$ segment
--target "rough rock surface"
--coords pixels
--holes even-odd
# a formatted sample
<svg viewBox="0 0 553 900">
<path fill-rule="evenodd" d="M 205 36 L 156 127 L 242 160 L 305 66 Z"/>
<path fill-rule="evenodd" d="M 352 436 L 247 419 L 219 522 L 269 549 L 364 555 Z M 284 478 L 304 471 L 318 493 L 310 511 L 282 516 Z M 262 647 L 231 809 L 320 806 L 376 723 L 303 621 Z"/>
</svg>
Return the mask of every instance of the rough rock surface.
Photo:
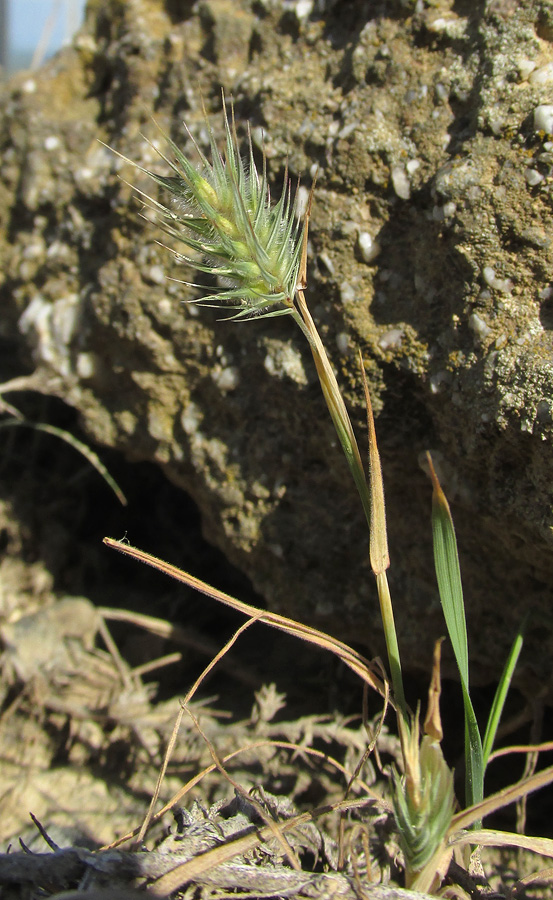
<svg viewBox="0 0 553 900">
<path fill-rule="evenodd" d="M 435 452 L 457 524 L 475 678 L 495 677 L 523 614 L 529 610 L 526 680 L 548 675 L 553 651 L 553 619 L 551 614 L 553 437 L 553 260 L 551 233 L 553 150 L 553 10 L 548 0 L 432 0 L 372 2 L 324 0 L 205 0 L 201 2 L 92 0 L 82 33 L 38 73 L 18 76 L 3 91 L 0 114 L 3 168 L 0 188 L 1 340 L 23 342 L 36 388 L 57 394 L 78 409 L 91 440 L 158 463 L 174 483 L 191 494 L 201 509 L 206 535 L 249 575 L 272 607 L 381 651 L 378 605 L 369 565 L 363 519 L 317 385 L 308 348 L 288 320 L 225 324 L 215 312 L 182 305 L 195 291 L 167 279 L 195 280 L 194 273 L 174 266 L 154 226 L 141 220 L 129 185 L 152 192 L 151 182 L 99 143 L 98 138 L 143 166 L 164 168 L 154 149 L 164 147 L 154 120 L 193 155 L 182 119 L 201 146 L 207 145 L 202 102 L 217 134 L 221 135 L 220 86 L 234 98 L 239 134 L 249 119 L 255 144 L 264 144 L 271 181 L 279 188 L 286 166 L 307 185 L 319 167 L 311 233 L 308 302 L 327 344 L 361 436 L 363 415 L 356 349 L 362 348 L 373 394 L 387 489 L 392 585 L 402 649 L 408 666 L 429 667 L 432 641 L 444 631 L 433 577 L 429 515 L 430 488 L 418 460 L 426 448 Z"/>
</svg>

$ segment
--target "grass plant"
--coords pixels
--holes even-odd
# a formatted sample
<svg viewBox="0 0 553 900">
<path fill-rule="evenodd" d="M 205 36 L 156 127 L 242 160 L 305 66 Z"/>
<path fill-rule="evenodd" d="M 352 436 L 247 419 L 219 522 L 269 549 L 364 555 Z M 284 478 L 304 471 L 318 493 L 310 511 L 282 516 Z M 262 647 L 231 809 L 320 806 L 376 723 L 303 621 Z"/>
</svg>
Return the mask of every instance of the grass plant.
<svg viewBox="0 0 553 900">
<path fill-rule="evenodd" d="M 176 256 L 225 285 L 192 302 L 230 308 L 233 321 L 289 316 L 309 343 L 323 395 L 364 510 L 370 536 L 370 560 L 376 583 L 387 651 L 392 703 L 395 710 L 403 760 L 402 771 L 394 774 L 392 790 L 396 824 L 403 853 L 406 886 L 421 891 L 438 890 L 453 853 L 478 843 L 507 842 L 527 847 L 516 834 L 507 837 L 479 828 L 484 815 L 553 780 L 553 768 L 545 770 L 484 801 L 484 775 L 522 639 L 518 634 L 503 674 L 482 741 L 469 691 L 469 656 L 463 596 L 455 533 L 449 507 L 429 456 L 428 459 L 433 488 L 432 523 L 437 581 L 447 629 L 459 670 L 465 715 L 466 806 L 461 813 L 456 808 L 452 772 L 441 751 L 439 648 L 435 655 L 427 716 L 421 726 L 419 712 L 412 713 L 407 706 L 392 602 L 386 573 L 389 565 L 383 481 L 370 396 L 360 354 L 359 359 L 364 388 L 369 440 L 367 476 L 354 430 L 331 364 L 306 302 L 307 238 L 312 194 L 302 224 L 288 178 L 276 203 L 272 204 L 265 162 L 258 172 L 250 137 L 245 162 L 241 155 L 234 116 L 225 114 L 224 149 L 222 153 L 209 126 L 210 160 L 196 144 L 196 165 L 167 137 L 171 157 L 163 157 L 172 174 L 163 176 L 144 169 L 167 197 L 167 202 L 142 194 L 145 204 L 155 213 L 162 229 L 177 243 Z M 244 613 L 249 619 L 264 622 L 333 652 L 384 698 L 388 696 L 388 682 L 371 662 L 336 638 L 284 617 L 252 607 L 127 544 L 106 537 L 106 544 L 167 574 Z M 546 852 L 553 856 L 553 842 L 548 842 Z"/>
<path fill-rule="evenodd" d="M 8 418 L 0 419 L 0 429 L 7 428 L 13 429 L 21 427 L 33 429 L 36 433 L 44 433 L 62 440 L 82 455 L 104 480 L 123 506 L 127 505 L 127 501 L 123 492 L 97 454 L 86 444 L 68 431 L 46 422 L 33 421 L 25 417 L 16 407 L 4 400 L 4 394 L 32 389 L 32 381 L 25 376 L 0 385 L 0 416 L 6 414 Z"/>
</svg>

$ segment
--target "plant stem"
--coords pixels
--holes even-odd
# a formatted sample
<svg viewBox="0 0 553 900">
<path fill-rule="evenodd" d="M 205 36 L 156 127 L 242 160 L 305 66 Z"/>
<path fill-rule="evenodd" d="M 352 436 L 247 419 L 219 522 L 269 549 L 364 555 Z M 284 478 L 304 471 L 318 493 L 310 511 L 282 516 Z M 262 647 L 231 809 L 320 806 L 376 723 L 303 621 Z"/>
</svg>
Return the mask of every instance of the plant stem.
<svg viewBox="0 0 553 900">
<path fill-rule="evenodd" d="M 293 318 L 309 342 L 324 398 L 360 497 L 370 531 L 371 525 L 371 508 L 370 497 L 362 462 L 352 425 L 335 376 L 326 351 L 306 303 L 303 291 L 298 289 L 296 295 L 298 310 L 293 312 Z"/>
<path fill-rule="evenodd" d="M 294 319 L 309 342 L 324 397 L 360 497 L 367 521 L 370 534 L 375 527 L 372 511 L 371 493 L 367 481 L 353 427 L 326 351 L 306 303 L 303 291 L 298 289 L 296 295 L 298 310 L 293 312 Z M 380 607 L 395 701 L 400 715 L 406 719 L 406 708 L 398 643 L 391 599 L 385 569 L 388 563 L 386 554 L 386 561 L 382 568 L 373 569 L 376 578 Z"/>
<path fill-rule="evenodd" d="M 376 572 L 376 580 L 382 620 L 392 683 L 398 713 L 407 721 L 407 711 L 403 685 L 401 665 L 393 609 L 386 572 Z"/>
</svg>

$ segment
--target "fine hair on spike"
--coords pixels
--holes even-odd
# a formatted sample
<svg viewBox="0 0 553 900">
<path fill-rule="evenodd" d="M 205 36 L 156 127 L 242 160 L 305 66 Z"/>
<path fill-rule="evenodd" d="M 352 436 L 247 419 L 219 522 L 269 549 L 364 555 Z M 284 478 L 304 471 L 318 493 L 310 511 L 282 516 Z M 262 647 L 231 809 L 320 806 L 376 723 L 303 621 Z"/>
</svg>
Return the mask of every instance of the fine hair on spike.
<svg viewBox="0 0 553 900">
<path fill-rule="evenodd" d="M 193 164 L 170 138 L 164 134 L 171 155 L 155 150 L 172 172 L 166 177 L 142 168 L 169 197 L 168 201 L 153 198 L 139 189 L 146 210 L 154 214 L 161 228 L 176 244 L 170 248 L 176 258 L 199 271 L 217 278 L 223 285 L 192 301 L 199 304 L 236 307 L 238 311 L 234 318 L 287 315 L 293 312 L 302 250 L 303 230 L 296 216 L 297 192 L 293 195 L 286 161 L 283 186 L 279 199 L 273 205 L 268 183 L 266 154 L 263 147 L 261 172 L 256 167 L 251 129 L 248 125 L 246 155 L 241 156 L 233 100 L 227 100 L 222 89 L 224 136 L 223 150 L 219 149 L 202 100 L 210 148 L 210 158 L 203 152 L 188 125 L 184 126 L 199 161 L 199 167 Z"/>
</svg>

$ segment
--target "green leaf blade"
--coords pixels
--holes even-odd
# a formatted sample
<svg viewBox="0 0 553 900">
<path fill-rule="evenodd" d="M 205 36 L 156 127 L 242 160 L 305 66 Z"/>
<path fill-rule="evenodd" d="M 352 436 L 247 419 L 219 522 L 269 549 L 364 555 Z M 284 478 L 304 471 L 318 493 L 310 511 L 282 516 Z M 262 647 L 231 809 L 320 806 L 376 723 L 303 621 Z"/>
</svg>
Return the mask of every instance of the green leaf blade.
<svg viewBox="0 0 553 900">
<path fill-rule="evenodd" d="M 441 497 L 435 489 L 432 504 L 432 524 L 435 566 L 441 603 L 448 631 L 461 677 L 468 689 L 469 679 L 468 646 L 463 594 L 455 533 L 447 500 L 440 489 Z"/>
<path fill-rule="evenodd" d="M 523 642 L 523 628 L 522 626 L 516 636 L 510 651 L 495 693 L 487 725 L 483 743 L 483 765 L 485 770 L 493 747 L 498 727 L 503 711 L 507 695 L 522 648 Z"/>
<path fill-rule="evenodd" d="M 465 793 L 467 806 L 472 806 L 483 800 L 484 773 L 483 751 L 479 727 L 469 694 L 467 686 L 462 682 L 465 724 Z"/>
<path fill-rule="evenodd" d="M 431 476 L 433 485 L 432 508 L 432 528 L 435 566 L 441 603 L 448 632 L 460 675 L 463 697 L 465 725 L 465 787 L 467 804 L 472 805 L 483 800 L 484 760 L 481 736 L 470 697 L 469 686 L 469 666 L 468 643 L 464 601 L 456 537 L 449 505 L 429 458 Z"/>
</svg>

